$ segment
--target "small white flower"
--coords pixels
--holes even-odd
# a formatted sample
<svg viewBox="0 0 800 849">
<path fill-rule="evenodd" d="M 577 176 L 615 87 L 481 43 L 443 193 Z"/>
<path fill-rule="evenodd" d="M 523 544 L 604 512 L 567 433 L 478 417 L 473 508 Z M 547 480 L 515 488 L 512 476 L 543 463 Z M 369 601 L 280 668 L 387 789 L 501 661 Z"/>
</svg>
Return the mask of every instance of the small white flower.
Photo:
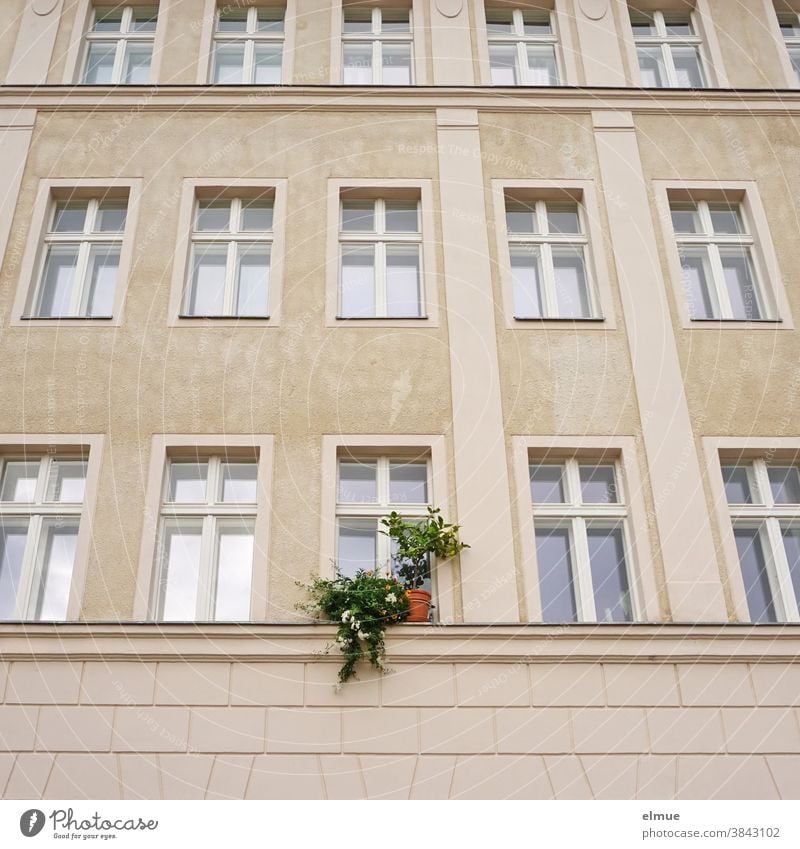
<svg viewBox="0 0 800 849">
<path fill-rule="evenodd" d="M 352 620 L 350 626 L 352 630 L 357 630 L 359 626 L 359 622 L 358 624 L 355 620 Z"/>
<path fill-rule="evenodd" d="M 343 622 L 347 622 L 351 615 L 350 611 L 349 610 L 345 610 L 342 614 L 341 621 Z"/>
<path fill-rule="evenodd" d="M 392 593 L 387 594 L 387 595 L 385 600 L 390 603 L 395 603 L 397 600 L 396 594 Z"/>
<path fill-rule="evenodd" d="M 358 637 L 363 640 L 363 639 L 367 639 L 368 635 L 364 632 L 360 630 L 358 632 Z"/>
</svg>

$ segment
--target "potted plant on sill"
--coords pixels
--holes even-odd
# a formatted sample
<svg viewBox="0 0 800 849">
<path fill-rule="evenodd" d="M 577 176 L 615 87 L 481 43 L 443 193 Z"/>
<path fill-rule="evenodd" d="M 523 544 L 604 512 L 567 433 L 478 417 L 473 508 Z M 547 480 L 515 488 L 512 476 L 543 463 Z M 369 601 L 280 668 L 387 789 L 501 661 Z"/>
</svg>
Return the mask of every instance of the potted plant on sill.
<svg viewBox="0 0 800 849">
<path fill-rule="evenodd" d="M 430 559 L 432 555 L 440 560 L 446 560 L 456 555 L 469 546 L 458 539 L 459 525 L 445 523 L 438 508 L 429 507 L 427 517 L 422 520 L 404 520 L 395 510 L 380 522 L 387 528 L 380 532 L 394 541 L 394 554 L 395 574 L 400 578 L 409 601 L 409 614 L 405 621 L 418 623 L 430 621 L 431 594 L 422 588 L 426 579 L 430 577 Z"/>
</svg>

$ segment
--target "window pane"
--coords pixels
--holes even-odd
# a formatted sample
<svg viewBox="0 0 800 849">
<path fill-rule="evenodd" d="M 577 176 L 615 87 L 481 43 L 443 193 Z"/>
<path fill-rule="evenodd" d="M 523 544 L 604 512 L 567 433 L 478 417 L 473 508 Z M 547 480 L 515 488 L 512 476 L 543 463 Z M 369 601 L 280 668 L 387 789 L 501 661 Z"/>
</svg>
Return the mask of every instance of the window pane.
<svg viewBox="0 0 800 849">
<path fill-rule="evenodd" d="M 552 623 L 573 622 L 578 621 L 572 570 L 570 533 L 567 527 L 547 527 L 536 525 L 535 532 L 539 586 L 543 621 Z"/>
<path fill-rule="evenodd" d="M 38 306 L 34 313 L 39 317 L 58 317 L 70 314 L 72 297 L 79 249 L 77 245 L 55 245 L 48 248 Z"/>
<path fill-rule="evenodd" d="M 654 20 L 652 16 L 643 13 L 631 12 L 630 17 L 632 29 L 635 36 L 655 36 L 657 32 Z"/>
<path fill-rule="evenodd" d="M 72 574 L 78 530 L 78 522 L 59 518 L 43 521 L 43 534 L 39 544 L 41 548 L 39 557 L 40 581 L 36 609 L 36 619 L 41 620 L 62 620 L 66 618 L 72 578 Z"/>
<path fill-rule="evenodd" d="M 342 276 L 341 313 L 343 317 L 362 316 L 375 316 L 375 306 L 374 247 L 366 245 L 343 245 L 342 250 Z"/>
<path fill-rule="evenodd" d="M 346 577 L 352 577 L 360 570 L 369 571 L 376 568 L 376 544 L 377 524 L 375 520 L 339 520 L 337 568 L 340 574 Z"/>
<path fill-rule="evenodd" d="M 556 295 L 560 318 L 585 318 L 591 316 L 585 271 L 583 252 L 581 248 L 572 248 L 561 247 L 552 249 Z"/>
<path fill-rule="evenodd" d="M 715 297 L 712 301 L 712 295 L 709 285 L 711 274 L 707 247 L 680 247 L 680 257 L 689 310 L 692 319 L 712 319 L 718 317 Z"/>
<path fill-rule="evenodd" d="M 23 518 L 18 519 L 0 518 L 0 620 L 6 620 L 15 618 L 20 614 L 17 610 L 17 602 L 20 589 L 20 581 L 23 560 L 27 538 L 28 520 Z"/>
<path fill-rule="evenodd" d="M 551 234 L 579 234 L 581 230 L 577 207 L 570 204 L 547 204 L 547 213 L 548 229 Z"/>
<path fill-rule="evenodd" d="M 419 233 L 418 214 L 417 203 L 414 201 L 405 202 L 401 201 L 387 201 L 385 205 L 385 228 L 387 232 L 410 233 Z"/>
<path fill-rule="evenodd" d="M 339 478 L 338 499 L 339 503 L 377 503 L 377 467 L 375 463 L 366 463 L 339 461 Z"/>
<path fill-rule="evenodd" d="M 722 466 L 722 475 L 728 504 L 749 504 L 753 503 L 752 493 L 748 475 L 748 468 L 743 466 Z"/>
<path fill-rule="evenodd" d="M 215 621 L 250 621 L 251 584 L 254 546 L 254 538 L 252 522 L 233 524 L 220 524 L 217 537 L 216 560 L 217 566 L 213 617 Z"/>
<path fill-rule="evenodd" d="M 197 603 L 199 576 L 202 522 L 182 520 L 168 520 L 164 522 L 161 555 L 162 559 L 159 580 L 159 604 L 157 618 L 164 621 L 195 621 L 197 617 Z"/>
<path fill-rule="evenodd" d="M 244 45 L 221 45 L 215 45 L 214 58 L 214 67 L 213 82 L 220 84 L 240 84 L 244 82 L 243 77 L 244 55 L 245 49 Z"/>
<path fill-rule="evenodd" d="M 194 252 L 193 273 L 188 312 L 192 315 L 223 315 L 225 282 L 227 261 L 227 246 L 195 246 Z"/>
<path fill-rule="evenodd" d="M 641 83 L 643 87 L 666 87 L 666 75 L 665 71 L 662 50 L 658 47 L 651 47 L 643 48 L 639 47 L 637 51 L 640 69 Z"/>
<path fill-rule="evenodd" d="M 281 45 L 257 45 L 254 52 L 255 74 L 254 83 L 264 85 L 281 84 L 282 49 Z"/>
<path fill-rule="evenodd" d="M 343 50 L 343 83 L 354 85 L 368 85 L 373 83 L 372 64 L 372 48 L 371 44 L 362 45 L 358 44 L 345 44 Z"/>
<path fill-rule="evenodd" d="M 127 209 L 127 203 L 124 201 L 105 201 L 99 204 L 97 218 L 95 225 L 95 230 L 99 232 L 113 232 L 120 233 L 124 231 L 126 221 Z"/>
<path fill-rule="evenodd" d="M 725 282 L 731 305 L 733 317 L 739 319 L 757 319 L 763 317 L 759 306 L 749 249 L 736 247 L 720 248 L 720 255 L 723 268 Z"/>
<path fill-rule="evenodd" d="M 60 202 L 56 206 L 53 224 L 52 228 L 52 232 L 63 233 L 79 233 L 84 231 L 88 206 L 88 202 Z"/>
<path fill-rule="evenodd" d="M 508 45 L 492 45 L 489 50 L 491 79 L 493 85 L 518 85 L 519 81 L 516 63 L 516 48 Z"/>
<path fill-rule="evenodd" d="M 106 43 L 92 43 L 88 50 L 84 80 L 84 84 L 111 84 L 116 52 L 116 42 Z"/>
<path fill-rule="evenodd" d="M 284 9 L 275 7 L 271 8 L 258 8 L 257 17 L 257 29 L 261 32 L 282 32 L 284 27 Z"/>
<path fill-rule="evenodd" d="M 744 232 L 740 214 L 738 207 L 724 204 L 710 204 L 709 209 L 714 234 L 740 234 Z"/>
<path fill-rule="evenodd" d="M 229 231 L 230 227 L 230 217 L 231 205 L 230 201 L 222 200 L 224 201 L 202 201 L 198 204 L 198 208 L 196 226 L 196 230 L 202 232 L 214 232 Z"/>
<path fill-rule="evenodd" d="M 228 503 L 257 503 L 257 463 L 253 462 L 237 463 L 227 463 L 222 463 L 222 488 L 221 501 Z"/>
<path fill-rule="evenodd" d="M 388 244 L 386 248 L 386 283 L 387 315 L 393 317 L 415 317 L 420 315 L 420 267 L 419 247 L 415 245 L 406 245 Z"/>
<path fill-rule="evenodd" d="M 800 48 L 793 48 L 789 49 L 789 55 L 790 61 L 795 72 L 800 80 Z"/>
<path fill-rule="evenodd" d="M 271 201 L 252 201 L 242 206 L 242 213 L 241 229 L 247 231 L 261 231 L 263 232 L 272 230 L 273 224 L 273 205 Z"/>
<path fill-rule="evenodd" d="M 511 269 L 514 301 L 514 316 L 518 318 L 539 318 L 545 316 L 545 310 L 541 287 L 542 275 L 540 248 L 531 246 L 514 246 L 510 250 Z"/>
<path fill-rule="evenodd" d="M 800 469 L 796 466 L 786 466 L 782 467 L 770 466 L 768 472 L 773 498 L 777 504 L 800 504 Z"/>
<path fill-rule="evenodd" d="M 581 465 L 579 467 L 579 474 L 581 485 L 582 501 L 586 504 L 610 504 L 619 503 L 619 499 L 615 476 L 615 468 L 610 465 Z"/>
<path fill-rule="evenodd" d="M 796 14 L 780 15 L 779 18 L 779 24 L 781 31 L 785 38 L 800 37 L 800 23 Z"/>
<path fill-rule="evenodd" d="M 205 503 L 207 499 L 206 494 L 206 489 L 208 473 L 208 464 L 204 462 L 200 463 L 190 462 L 172 461 L 169 467 L 169 485 L 167 498 L 168 502 L 185 503 Z"/>
<path fill-rule="evenodd" d="M 411 46 L 406 44 L 382 44 L 382 84 L 387 85 L 410 85 L 412 77 L 411 68 Z"/>
<path fill-rule="evenodd" d="M 134 8 L 132 19 L 131 30 L 138 32 L 153 32 L 156 30 L 158 13 L 158 6 L 153 6 L 149 7 L 142 7 Z"/>
<path fill-rule="evenodd" d="M 2 486 L 0 490 L 0 502 L 33 502 L 35 498 L 35 492 L 40 466 L 40 461 L 9 461 L 4 464 Z"/>
<path fill-rule="evenodd" d="M 410 32 L 410 18 L 409 11 L 404 9 L 388 10 L 384 9 L 381 13 L 381 32 L 385 33 L 400 32 Z"/>
<path fill-rule="evenodd" d="M 112 316 L 114 306 L 116 282 L 120 258 L 120 251 L 118 247 L 97 245 L 92 247 L 89 254 L 89 262 L 87 272 L 89 287 L 86 308 L 86 313 L 90 316 Z"/>
<path fill-rule="evenodd" d="M 506 201 L 506 225 L 508 233 L 519 234 L 534 234 L 538 233 L 538 221 L 534 205 L 530 205 Z"/>
<path fill-rule="evenodd" d="M 513 21 L 513 14 L 511 10 L 486 9 L 486 13 L 487 31 L 489 35 L 496 34 L 507 34 L 514 32 Z"/>
<path fill-rule="evenodd" d="M 668 36 L 684 37 L 693 35 L 693 31 L 690 19 L 686 15 L 665 13 L 664 17 L 665 21 L 666 32 Z"/>
<path fill-rule="evenodd" d="M 343 232 L 374 232 L 376 228 L 375 225 L 375 205 L 373 201 L 344 201 L 342 204 L 342 222 L 341 224 Z"/>
<path fill-rule="evenodd" d="M 525 35 L 538 36 L 543 36 L 552 34 L 552 30 L 549 13 L 523 12 L 523 29 Z"/>
<path fill-rule="evenodd" d="M 526 49 L 527 56 L 528 72 L 527 85 L 558 85 L 558 78 L 554 48 L 550 46 L 542 46 L 528 45 Z"/>
<path fill-rule="evenodd" d="M 95 12 L 95 19 L 92 27 L 92 31 L 97 32 L 119 32 L 121 29 L 121 24 L 123 13 L 123 8 L 116 8 L 107 10 L 97 9 Z"/>
<path fill-rule="evenodd" d="M 81 503 L 84 498 L 87 469 L 87 462 L 79 460 L 74 461 L 60 460 L 55 460 L 51 463 L 50 472 L 50 478 L 47 489 L 47 501 L 67 503 Z"/>
<path fill-rule="evenodd" d="M 407 463 L 405 464 L 390 464 L 390 490 L 389 499 L 391 504 L 423 504 L 428 502 L 427 487 L 427 463 Z"/>
<path fill-rule="evenodd" d="M 126 49 L 123 76 L 124 83 L 142 85 L 149 83 L 149 74 L 152 52 L 152 44 L 129 44 Z"/>
<path fill-rule="evenodd" d="M 796 601 L 800 606 L 800 527 L 788 525 L 781 525 L 781 532 L 791 578 L 794 594 Z"/>
<path fill-rule="evenodd" d="M 220 9 L 217 29 L 221 32 L 247 32 L 247 27 L 248 9 L 239 9 L 226 7 Z"/>
<path fill-rule="evenodd" d="M 678 87 L 702 87 L 704 83 L 698 49 L 691 47 L 672 47 L 672 56 L 675 67 Z"/>
<path fill-rule="evenodd" d="M 372 31 L 372 10 L 368 8 L 345 8 L 344 13 L 344 25 L 343 29 L 344 33 L 368 33 Z"/>
<path fill-rule="evenodd" d="M 592 524 L 587 527 L 587 538 L 597 621 L 602 622 L 632 622 L 632 611 L 626 566 L 624 541 L 622 528 L 618 526 L 610 528 Z"/>
<path fill-rule="evenodd" d="M 269 311 L 268 306 L 268 293 L 270 270 L 270 249 L 254 246 L 244 247 L 240 246 L 238 252 L 236 316 L 267 316 Z"/>
<path fill-rule="evenodd" d="M 777 618 L 765 560 L 761 537 L 758 528 L 734 527 L 734 535 L 739 556 L 751 622 L 776 622 Z"/>
<path fill-rule="evenodd" d="M 702 232 L 698 211 L 695 204 L 673 204 L 671 207 L 671 217 L 673 228 L 676 233 L 697 233 Z"/>
<path fill-rule="evenodd" d="M 565 503 L 564 465 L 552 464 L 532 464 L 529 468 L 532 500 L 534 504 Z"/>
</svg>

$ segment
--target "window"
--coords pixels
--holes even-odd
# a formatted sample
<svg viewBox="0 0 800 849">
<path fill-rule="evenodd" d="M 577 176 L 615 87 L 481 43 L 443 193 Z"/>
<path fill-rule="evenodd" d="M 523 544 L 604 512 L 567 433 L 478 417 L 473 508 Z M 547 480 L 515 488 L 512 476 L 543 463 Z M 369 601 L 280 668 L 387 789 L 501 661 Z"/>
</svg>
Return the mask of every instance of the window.
<svg viewBox="0 0 800 849">
<path fill-rule="evenodd" d="M 255 530 L 257 507 L 257 464 L 256 460 L 215 455 L 207 457 L 170 458 L 167 463 L 160 515 L 156 562 L 156 577 L 151 616 L 160 621 L 245 621 L 250 619 Z"/>
<path fill-rule="evenodd" d="M 558 41 L 554 30 L 552 13 L 546 10 L 530 11 L 486 8 L 486 14 L 491 82 L 495 85 L 507 85 L 554 86 L 559 85 L 559 72 L 556 51 Z"/>
<path fill-rule="evenodd" d="M 127 197 L 105 197 L 90 199 L 56 199 L 51 205 L 49 223 L 45 234 L 37 285 L 28 308 L 30 318 L 46 318 L 79 317 L 86 318 L 111 318 L 114 308 L 121 250 L 128 209 Z"/>
<path fill-rule="evenodd" d="M 36 456 L 3 457 L 0 481 L 0 620 L 18 619 L 37 620 L 64 620 L 67 616 L 80 519 L 84 498 L 87 470 L 86 460 L 81 456 Z"/>
<path fill-rule="evenodd" d="M 560 462 L 538 461 L 530 463 L 529 470 L 542 616 L 545 622 L 626 622 L 634 620 L 628 569 L 627 509 L 620 483 L 620 472 L 618 463 L 585 461 L 571 458 Z"/>
<path fill-rule="evenodd" d="M 256 197 L 198 198 L 195 205 L 191 243 L 191 257 L 183 307 L 183 315 L 198 317 L 268 317 L 270 265 L 273 236 L 273 199 L 270 194 Z"/>
<path fill-rule="evenodd" d="M 800 466 L 794 463 L 767 462 L 761 458 L 746 462 L 722 466 L 722 473 L 742 575 L 750 618 L 754 622 L 800 621 Z"/>
<path fill-rule="evenodd" d="M 793 69 L 798 78 L 798 82 L 800 82 L 800 14 L 794 12 L 783 14 L 778 15 L 779 24 Z"/>
<path fill-rule="evenodd" d="M 771 311 L 758 284 L 752 253 L 754 241 L 747 228 L 740 203 L 724 202 L 697 201 L 670 202 L 671 217 L 681 262 L 683 280 L 692 320 L 749 320 L 770 319 Z"/>
<path fill-rule="evenodd" d="M 420 200 L 342 198 L 340 205 L 340 261 L 339 316 L 343 318 L 361 318 L 374 317 L 397 318 L 418 317 L 422 315 Z"/>
<path fill-rule="evenodd" d="M 519 200 L 505 196 L 506 227 L 508 239 L 515 318 L 593 318 L 597 312 L 590 282 L 586 259 L 587 239 L 582 221 L 580 205 L 573 201 Z"/>
<path fill-rule="evenodd" d="M 409 9 L 389 9 L 381 7 L 345 6 L 343 25 L 343 83 L 355 85 L 409 85 L 413 83 L 412 60 L 412 29 Z"/>
<path fill-rule="evenodd" d="M 375 457 L 339 457 L 338 470 L 336 508 L 337 526 L 336 561 L 340 574 L 351 577 L 359 570 L 390 569 L 392 556 L 390 539 L 381 533 L 380 519 L 394 510 L 406 519 L 425 518 L 430 501 L 429 463 L 427 459 L 383 456 Z"/>
<path fill-rule="evenodd" d="M 640 70 L 642 85 L 646 87 L 660 87 L 700 88 L 707 85 L 701 54 L 702 42 L 695 29 L 692 12 L 659 12 L 645 13 L 630 9 L 630 17 Z"/>
<path fill-rule="evenodd" d="M 113 8 L 94 7 L 91 29 L 86 35 L 87 47 L 82 83 L 95 85 L 116 84 L 144 85 L 148 83 L 158 14 L 158 6 L 117 6 Z"/>
<path fill-rule="evenodd" d="M 219 10 L 213 48 L 212 82 L 223 84 L 280 84 L 282 80 L 282 61 L 284 34 L 284 9 L 275 7 L 258 7 L 240 8 L 225 6 Z"/>
</svg>

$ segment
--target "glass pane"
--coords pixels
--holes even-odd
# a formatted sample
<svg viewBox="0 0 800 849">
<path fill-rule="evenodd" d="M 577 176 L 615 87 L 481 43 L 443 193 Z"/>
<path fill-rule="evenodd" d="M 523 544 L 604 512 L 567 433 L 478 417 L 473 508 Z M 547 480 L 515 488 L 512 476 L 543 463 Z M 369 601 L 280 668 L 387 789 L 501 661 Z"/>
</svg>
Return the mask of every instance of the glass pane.
<svg viewBox="0 0 800 849">
<path fill-rule="evenodd" d="M 685 247 L 681 246 L 680 251 L 680 258 L 689 311 L 692 319 L 710 319 L 717 318 L 716 299 L 712 299 L 712 293 L 709 286 L 711 274 L 707 247 Z"/>
<path fill-rule="evenodd" d="M 793 48 L 788 50 L 791 64 L 800 81 L 800 48 Z"/>
<path fill-rule="evenodd" d="M 247 32 L 247 27 L 248 9 L 239 9 L 228 7 L 224 7 L 220 9 L 217 29 L 220 32 Z"/>
<path fill-rule="evenodd" d="M 34 501 L 37 481 L 40 467 L 40 461 L 9 461 L 4 464 L 2 483 L 0 490 L 0 502 L 25 502 L 29 503 Z"/>
<path fill-rule="evenodd" d="M 272 230 L 273 224 L 273 205 L 271 201 L 263 201 L 257 200 L 244 204 L 242 208 L 242 214 L 241 229 L 245 231 L 260 231 L 264 232 Z"/>
<path fill-rule="evenodd" d="M 423 504 L 428 502 L 427 487 L 427 463 L 407 463 L 405 464 L 390 464 L 390 490 L 389 499 L 391 504 Z"/>
<path fill-rule="evenodd" d="M 559 316 L 563 318 L 585 318 L 591 315 L 585 270 L 583 252 L 582 248 L 553 247 L 552 251 L 555 281 L 555 285 Z"/>
<path fill-rule="evenodd" d="M 407 44 L 382 44 L 382 85 L 410 85 L 412 80 L 411 63 L 411 46 Z"/>
<path fill-rule="evenodd" d="M 608 465 L 588 465 L 580 464 L 579 469 L 579 474 L 581 485 L 582 501 L 586 504 L 610 504 L 619 503 L 619 497 L 616 483 L 614 466 Z"/>
<path fill-rule="evenodd" d="M 125 84 L 142 85 L 149 83 L 149 75 L 152 52 L 152 44 L 134 44 L 128 44 L 125 55 L 123 74 L 123 80 Z"/>
<path fill-rule="evenodd" d="M 188 313 L 192 315 L 222 315 L 224 308 L 224 295 L 227 259 L 227 246 L 195 246 L 194 251 L 193 272 L 191 289 L 188 308 Z"/>
<path fill-rule="evenodd" d="M 414 201 L 405 202 L 401 201 L 387 201 L 385 205 L 385 228 L 387 232 L 412 233 L 419 233 L 418 214 L 417 203 Z"/>
<path fill-rule="evenodd" d="M 676 233 L 701 233 L 702 229 L 696 204 L 686 204 L 672 204 L 670 208 L 673 228 Z"/>
<path fill-rule="evenodd" d="M 688 16 L 680 14 L 671 14 L 665 13 L 664 17 L 667 36 L 685 37 L 693 35 L 693 31 L 690 18 Z"/>
<path fill-rule="evenodd" d="M 542 274 L 540 248 L 531 246 L 514 246 L 510 250 L 511 269 L 514 301 L 514 317 L 519 318 L 539 318 L 545 316 L 545 310 L 541 288 Z"/>
<path fill-rule="evenodd" d="M 657 32 L 654 20 L 651 15 L 631 11 L 630 17 L 632 29 L 635 36 L 655 36 Z"/>
<path fill-rule="evenodd" d="M 529 470 L 532 503 L 536 504 L 565 503 L 564 465 L 552 464 L 531 464 Z"/>
<path fill-rule="evenodd" d="M 407 9 L 403 9 L 387 10 L 385 9 L 381 11 L 381 32 L 385 33 L 402 32 L 410 32 L 410 15 Z"/>
<path fill-rule="evenodd" d="M 205 461 L 200 463 L 194 462 L 174 461 L 169 464 L 169 483 L 167 501 L 178 503 L 203 503 L 207 501 L 206 491 L 208 472 L 208 465 Z"/>
<path fill-rule="evenodd" d="M 672 56 L 675 67 L 678 87 L 702 87 L 704 83 L 698 49 L 691 47 L 672 47 Z"/>
<path fill-rule="evenodd" d="M 513 14 L 511 10 L 486 9 L 486 13 L 487 31 L 490 36 L 493 34 L 507 34 L 514 32 L 513 21 Z"/>
<path fill-rule="evenodd" d="M 577 234 L 581 232 L 581 228 L 577 208 L 574 204 L 547 204 L 547 213 L 548 229 L 551 234 Z"/>
<path fill-rule="evenodd" d="M 276 7 L 269 8 L 267 7 L 258 8 L 257 17 L 257 28 L 259 32 L 282 32 L 284 27 L 284 9 Z"/>
<path fill-rule="evenodd" d="M 126 221 L 127 209 L 127 203 L 124 201 L 105 201 L 99 204 L 97 218 L 95 225 L 95 230 L 99 232 L 111 232 L 120 233 L 124 231 Z"/>
<path fill-rule="evenodd" d="M 377 534 L 377 524 L 375 520 L 339 520 L 337 566 L 341 576 L 352 577 L 360 570 L 369 571 L 375 569 L 376 565 L 377 548 L 376 544 Z"/>
<path fill-rule="evenodd" d="M 0 620 L 6 620 L 16 618 L 19 614 L 17 607 L 18 597 L 20 590 L 20 580 L 27 537 L 28 519 L 11 519 L 7 518 L 0 520 Z"/>
<path fill-rule="evenodd" d="M 342 232 L 374 232 L 376 228 L 375 225 L 375 203 L 372 201 L 342 201 Z"/>
<path fill-rule="evenodd" d="M 353 85 L 368 85 L 373 83 L 372 62 L 372 44 L 345 44 L 343 50 L 343 83 Z"/>
<path fill-rule="evenodd" d="M 744 231 L 738 206 L 730 206 L 726 204 L 709 204 L 709 209 L 714 234 L 742 234 Z"/>
<path fill-rule="evenodd" d="M 60 202 L 56 204 L 52 232 L 63 233 L 79 233 L 84 231 L 88 206 L 88 201 L 79 202 Z"/>
<path fill-rule="evenodd" d="M 237 463 L 226 462 L 222 464 L 222 493 L 221 498 L 222 502 L 247 503 L 257 503 L 257 463 L 253 462 Z"/>
<path fill-rule="evenodd" d="M 237 272 L 237 292 L 236 315 L 241 316 L 267 316 L 269 311 L 268 304 L 268 294 L 270 271 L 270 249 L 257 246 L 244 247 L 240 245 Z"/>
<path fill-rule="evenodd" d="M 539 586 L 543 621 L 551 623 L 573 622 L 578 621 L 571 561 L 571 545 L 569 529 L 565 527 L 547 527 L 536 525 L 535 532 Z"/>
<path fill-rule="evenodd" d="M 523 12 L 523 29 L 525 35 L 534 36 L 543 36 L 552 34 L 552 30 L 549 13 Z"/>
<path fill-rule="evenodd" d="M 558 85 L 558 76 L 554 48 L 550 46 L 542 46 L 528 45 L 526 49 L 528 69 L 527 85 Z"/>
<path fill-rule="evenodd" d="M 280 84 L 282 77 L 282 47 L 278 45 L 256 45 L 254 55 L 254 84 L 266 85 Z"/>
<path fill-rule="evenodd" d="M 368 33 L 372 31 L 372 10 L 368 8 L 351 8 L 344 9 L 344 25 L 343 29 L 344 33 Z"/>
<path fill-rule="evenodd" d="M 800 504 L 800 469 L 796 466 L 769 466 L 768 473 L 773 498 L 776 504 Z"/>
<path fill-rule="evenodd" d="M 120 258 L 120 249 L 116 246 L 110 246 L 96 245 L 91 248 L 87 273 L 89 285 L 86 313 L 91 316 L 102 316 L 111 317 L 113 313 L 116 282 Z"/>
<path fill-rule="evenodd" d="M 230 227 L 230 219 L 231 205 L 230 201 L 224 200 L 216 200 L 214 201 L 199 201 L 198 208 L 196 226 L 196 230 L 202 232 L 214 232 L 229 231 Z"/>
<path fill-rule="evenodd" d="M 244 82 L 243 75 L 244 58 L 245 48 L 243 44 L 239 45 L 220 44 L 215 46 L 214 55 L 214 67 L 213 82 L 220 84 L 240 84 Z"/>
<path fill-rule="evenodd" d="M 123 8 L 116 8 L 107 10 L 99 9 L 95 10 L 95 19 L 92 27 L 92 31 L 97 32 L 120 32 L 123 13 Z"/>
<path fill-rule="evenodd" d="M 377 503 L 377 467 L 375 463 L 366 463 L 339 461 L 339 476 L 338 499 L 339 503 Z"/>
<path fill-rule="evenodd" d="M 202 523 L 183 520 L 168 520 L 164 522 L 161 555 L 158 618 L 164 621 L 195 621 L 197 617 L 197 602 L 199 578 Z"/>
<path fill-rule="evenodd" d="M 508 233 L 521 234 L 533 234 L 538 233 L 538 221 L 534 204 L 529 205 L 522 203 L 506 201 L 506 225 Z"/>
<path fill-rule="evenodd" d="M 491 79 L 492 85 L 519 85 L 519 80 L 517 68 L 517 55 L 515 46 L 501 45 L 492 45 L 489 50 Z"/>
<path fill-rule="evenodd" d="M 116 52 L 116 42 L 102 43 L 91 43 L 88 50 L 84 80 L 84 84 L 111 84 Z"/>
<path fill-rule="evenodd" d="M 79 249 L 77 245 L 55 245 L 48 248 L 38 306 L 35 311 L 36 317 L 58 317 L 70 314 L 72 297 Z"/>
<path fill-rule="evenodd" d="M 789 569 L 795 598 L 799 606 L 800 604 L 800 527 L 788 525 L 781 525 L 781 532 Z"/>
<path fill-rule="evenodd" d="M 386 285 L 387 315 L 393 317 L 415 317 L 420 315 L 420 267 L 419 246 L 413 245 L 388 244 L 386 248 Z"/>
<path fill-rule="evenodd" d="M 618 526 L 610 528 L 592 524 L 587 527 L 587 538 L 597 622 L 632 622 L 632 611 L 626 566 L 624 540 L 622 528 Z"/>
<path fill-rule="evenodd" d="M 727 247 L 720 249 L 720 256 L 723 268 L 725 282 L 732 310 L 733 319 L 757 319 L 763 317 L 758 301 L 749 248 Z"/>
<path fill-rule="evenodd" d="M 137 32 L 153 32 L 156 30 L 158 13 L 158 6 L 150 7 L 138 7 L 133 10 L 131 29 Z"/>
<path fill-rule="evenodd" d="M 79 460 L 72 461 L 64 460 L 55 460 L 51 463 L 50 472 L 50 478 L 47 489 L 47 501 L 67 503 L 81 503 L 84 497 L 87 468 L 87 462 Z"/>
<path fill-rule="evenodd" d="M 779 26 L 784 37 L 789 38 L 800 37 L 800 23 L 796 14 L 791 14 L 789 15 L 783 15 L 779 16 Z"/>
<path fill-rule="evenodd" d="M 375 316 L 375 284 L 374 247 L 370 245 L 342 245 L 342 276 L 341 313 L 343 317 L 364 316 Z"/>
<path fill-rule="evenodd" d="M 44 520 L 39 557 L 40 581 L 36 609 L 36 619 L 45 621 L 66 619 L 78 531 L 78 521 L 60 519 Z"/>
<path fill-rule="evenodd" d="M 641 85 L 644 87 L 666 87 L 666 74 L 664 64 L 663 55 L 660 47 L 649 47 L 645 48 L 639 47 L 637 51 L 640 69 Z"/>
<path fill-rule="evenodd" d="M 217 535 L 216 560 L 217 566 L 213 617 L 215 621 L 250 621 L 251 586 L 254 544 L 253 524 L 249 523 L 220 524 Z"/>
<path fill-rule="evenodd" d="M 722 475 L 728 504 L 753 504 L 753 495 L 750 484 L 748 473 L 748 468 L 744 466 L 722 466 Z"/>
<path fill-rule="evenodd" d="M 765 560 L 760 532 L 758 528 L 734 527 L 734 535 L 739 556 L 751 622 L 776 622 L 777 618 Z"/>
</svg>

